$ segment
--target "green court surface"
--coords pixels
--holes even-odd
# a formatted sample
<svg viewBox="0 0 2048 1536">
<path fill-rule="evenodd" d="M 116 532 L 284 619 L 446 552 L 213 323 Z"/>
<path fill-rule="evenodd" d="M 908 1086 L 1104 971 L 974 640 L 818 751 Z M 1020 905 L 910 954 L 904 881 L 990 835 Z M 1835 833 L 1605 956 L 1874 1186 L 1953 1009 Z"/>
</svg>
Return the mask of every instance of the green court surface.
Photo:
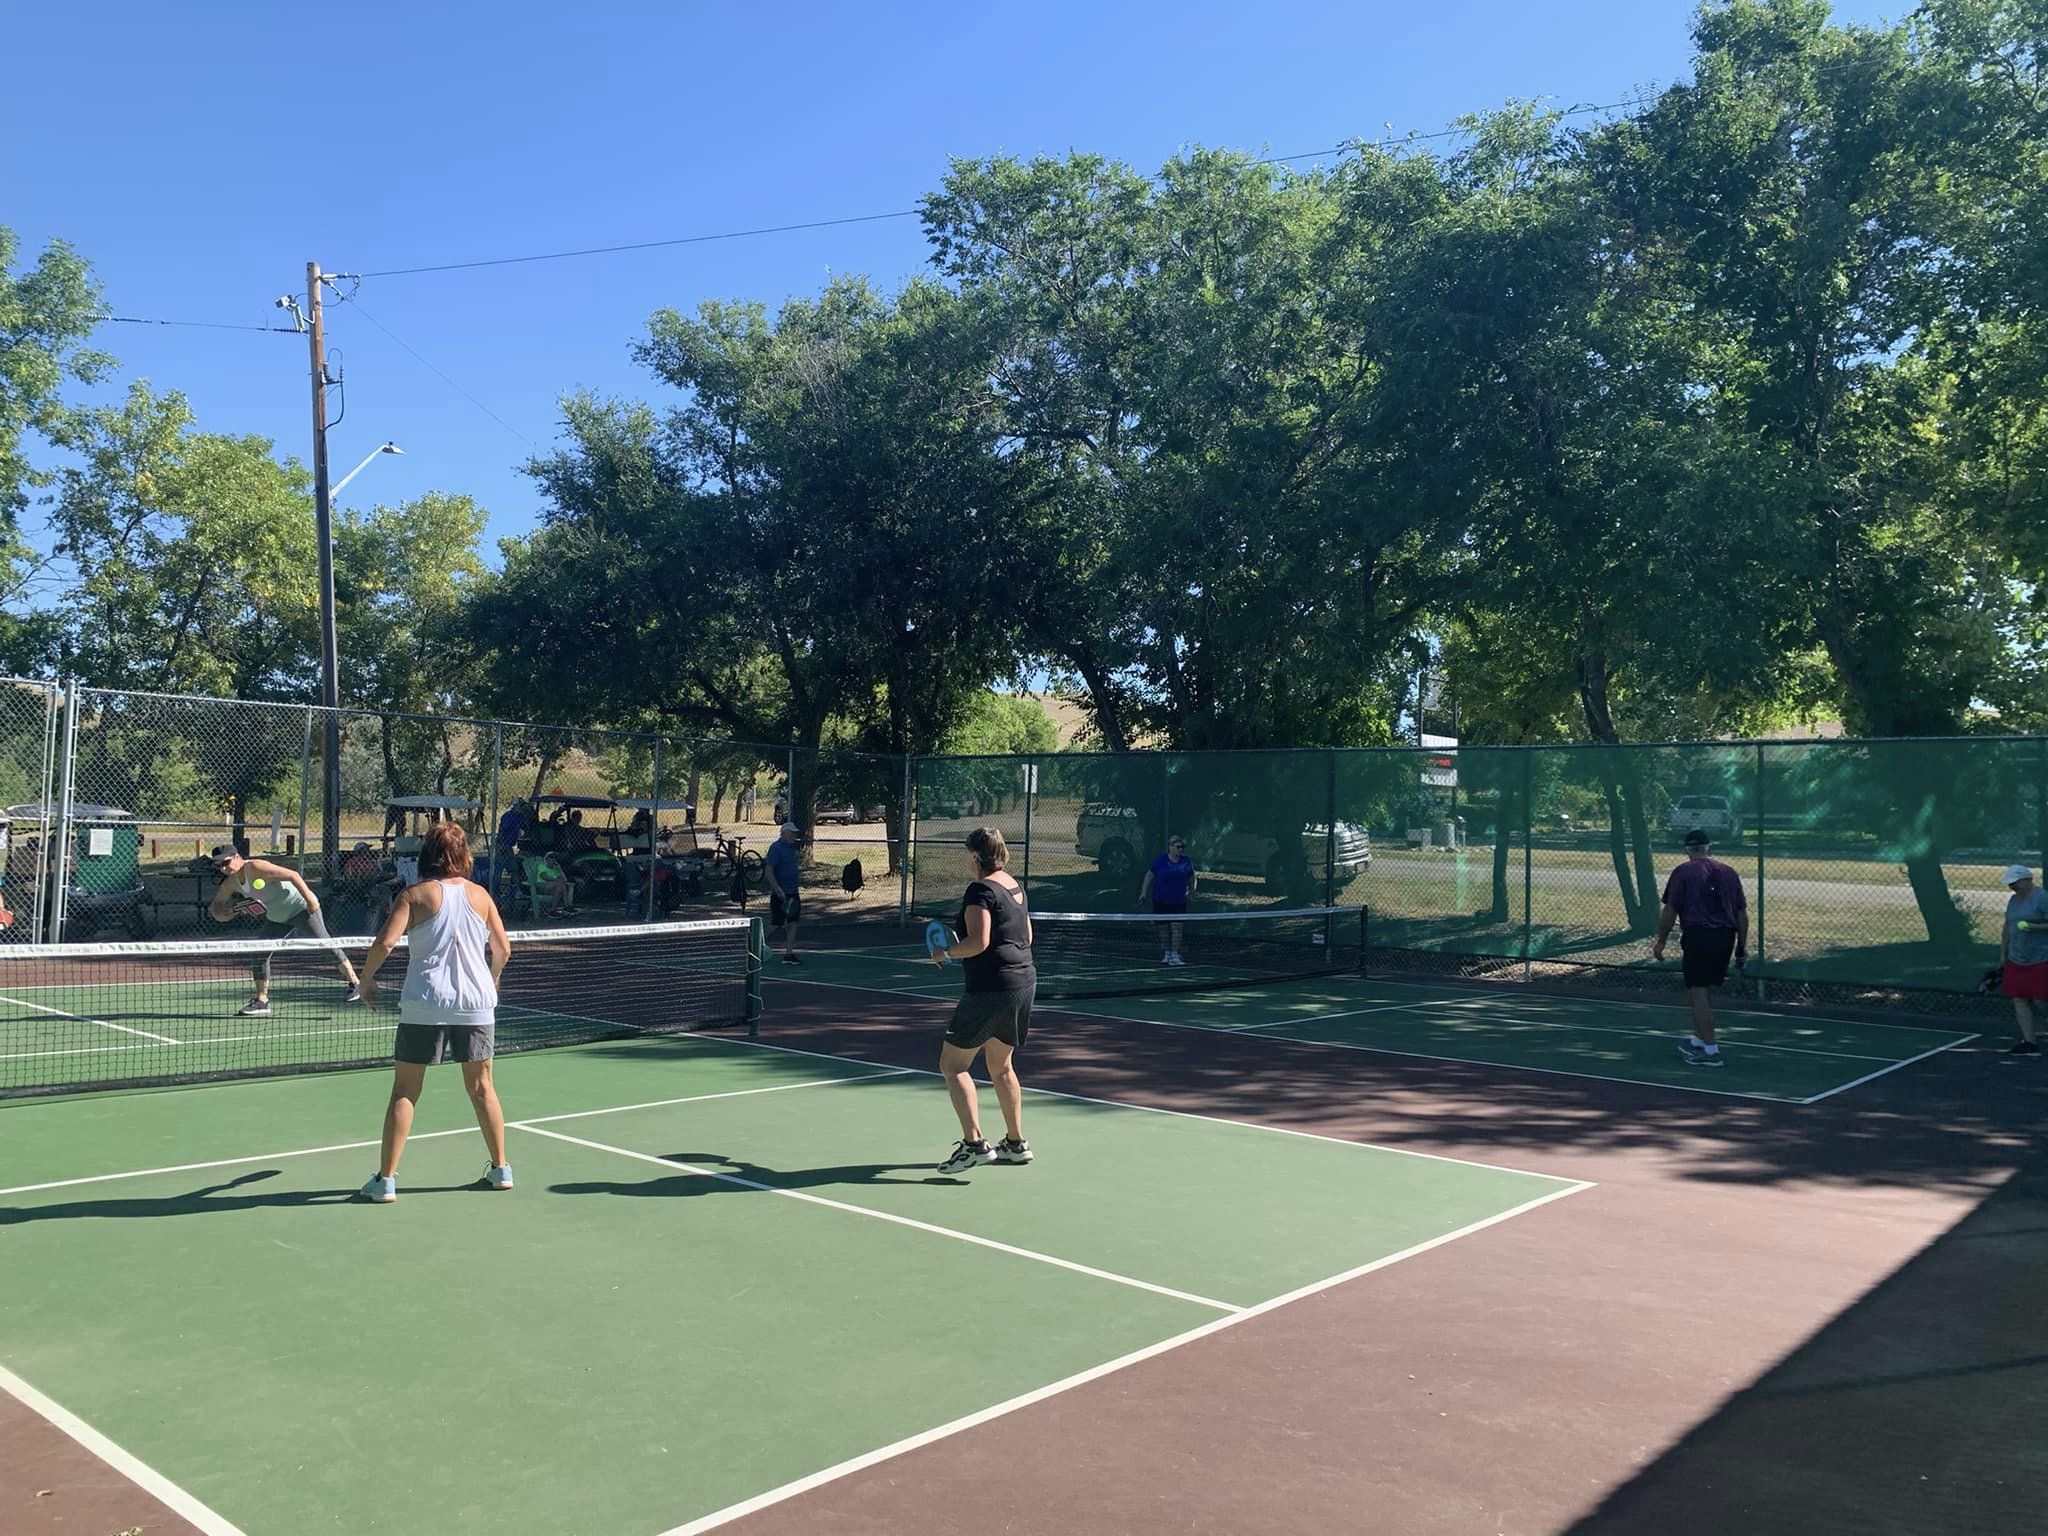
<svg viewBox="0 0 2048 1536">
<path fill-rule="evenodd" d="M 737 1042 L 680 1037 L 575 1047 L 505 1059 L 499 1069 L 519 1187 L 502 1195 L 476 1187 L 483 1154 L 454 1074 L 432 1073 L 395 1207 L 368 1207 L 348 1197 L 372 1170 L 384 1076 L 355 1073 L 0 1105 L 0 1222 L 9 1259 L 0 1364 L 71 1415 L 210 1511 L 211 1532 L 420 1531 L 650 1536 L 703 1529 L 791 1484 L 1025 1395 L 1051 1391 L 1584 1187 L 1567 1180 L 1200 1117 L 1033 1091 L 1026 1102 L 1038 1162 L 940 1177 L 932 1168 L 956 1133 L 933 1075 Z"/>
<path fill-rule="evenodd" d="M 1045 1002 L 1042 1009 L 1185 1028 L 1252 1034 L 1269 1039 L 1749 1098 L 1811 1104 L 1978 1037 L 1973 1030 L 1746 1011 L 1727 993 L 1716 1007 L 1725 1066 L 1696 1068 L 1679 1059 L 1675 1044 L 1690 1028 L 1674 974 L 1672 1005 L 1554 996 L 1503 986 L 1459 987 L 1330 976 L 1222 990 Z M 917 949 L 834 950 L 808 955 L 801 980 L 941 998 L 958 993 L 958 973 L 933 967 Z M 1141 985 L 1153 968 L 1104 964 L 1095 981 Z M 1199 959 L 1177 978 L 1200 978 Z"/>
</svg>

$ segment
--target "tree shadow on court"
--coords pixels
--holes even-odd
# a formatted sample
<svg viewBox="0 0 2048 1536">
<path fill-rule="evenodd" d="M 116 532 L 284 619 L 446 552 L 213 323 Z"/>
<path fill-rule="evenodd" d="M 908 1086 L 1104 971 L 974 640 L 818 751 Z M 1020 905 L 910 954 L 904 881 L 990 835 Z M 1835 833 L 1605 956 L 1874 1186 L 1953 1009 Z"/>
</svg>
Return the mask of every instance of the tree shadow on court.
<svg viewBox="0 0 2048 1536">
<path fill-rule="evenodd" d="M 935 1172 L 930 1162 L 907 1165 L 853 1164 L 796 1169 L 778 1169 L 712 1152 L 674 1152 L 661 1155 L 670 1161 L 705 1169 L 700 1173 L 683 1172 L 633 1181 L 577 1181 L 550 1185 L 550 1192 L 560 1194 L 604 1194 L 656 1198 L 697 1196 L 724 1193 L 757 1193 L 749 1185 L 767 1186 L 769 1190 L 804 1190 L 835 1187 L 888 1185 L 966 1187 L 969 1181 Z M 914 1172 L 920 1177 L 895 1177 Z"/>
<path fill-rule="evenodd" d="M 363 1203 L 356 1188 L 242 1193 L 247 1187 L 278 1176 L 279 1169 L 256 1171 L 225 1181 L 170 1195 L 153 1197 L 128 1195 L 99 1199 L 77 1199 L 32 1206 L 0 1207 L 0 1227 L 55 1220 L 134 1219 L 220 1215 L 265 1208 L 306 1208 Z M 475 1191 L 485 1188 L 480 1180 L 453 1186 L 404 1186 L 404 1196 Z"/>
<path fill-rule="evenodd" d="M 1600 1180 L 1646 1170 L 1717 1185 L 1826 1184 L 1985 1193 L 2019 1164 L 2048 1115 L 2048 1060 L 2004 1057 L 2005 1037 L 1991 1034 L 1810 1105 L 1697 1091 L 1737 1087 L 1733 1068 L 1670 1087 L 1632 1084 L 1599 1075 L 1626 1067 L 1592 1050 L 1572 1065 L 1585 1076 L 1277 1039 L 1269 1032 L 1231 1033 L 1069 1013 L 1050 1002 L 1039 1009 L 1020 1066 L 1026 1086 L 1129 1105 L 1267 1124 L 1392 1147 Z M 779 1001 L 769 1035 L 777 1044 L 930 1073 L 945 1012 L 943 1001 L 838 995 L 821 988 Z M 1969 1032 L 1930 1022 L 1916 1025 L 1940 1034 Z"/>
<path fill-rule="evenodd" d="M 2039 1323 L 2041 1277 L 2048 1272 L 2048 1160 L 2036 1158 L 1974 1210 L 1686 1436 L 1570 1530 L 1570 1536 L 1722 1536 L 1730 1531 L 1909 1532 L 1914 1536 L 1960 1536 L 2040 1528 L 2048 1468 L 2048 1341 Z M 1741 1327 L 1733 1317 L 1699 1319 L 1704 1328 Z"/>
</svg>

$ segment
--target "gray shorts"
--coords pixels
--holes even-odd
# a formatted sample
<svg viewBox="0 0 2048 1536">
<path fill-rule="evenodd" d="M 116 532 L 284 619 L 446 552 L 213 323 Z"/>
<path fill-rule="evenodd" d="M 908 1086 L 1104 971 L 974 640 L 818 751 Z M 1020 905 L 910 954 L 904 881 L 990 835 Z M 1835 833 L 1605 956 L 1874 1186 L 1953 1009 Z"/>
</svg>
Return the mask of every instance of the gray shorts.
<svg viewBox="0 0 2048 1536">
<path fill-rule="evenodd" d="M 400 1063 L 431 1065 L 490 1061 L 494 1054 L 494 1028 L 490 1026 L 435 1026 L 400 1023 L 397 1027 L 393 1058 Z"/>
</svg>

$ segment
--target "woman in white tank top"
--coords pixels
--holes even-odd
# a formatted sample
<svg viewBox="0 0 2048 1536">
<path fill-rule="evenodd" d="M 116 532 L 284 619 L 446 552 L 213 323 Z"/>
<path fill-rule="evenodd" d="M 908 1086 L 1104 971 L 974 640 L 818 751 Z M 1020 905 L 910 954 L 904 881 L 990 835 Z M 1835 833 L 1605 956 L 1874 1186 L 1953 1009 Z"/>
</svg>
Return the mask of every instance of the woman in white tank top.
<svg viewBox="0 0 2048 1536">
<path fill-rule="evenodd" d="M 462 828 L 444 821 L 428 829 L 420 853 L 420 880 L 404 892 L 367 956 L 362 977 L 363 1002 L 377 1004 L 376 974 L 402 937 L 408 946 L 406 977 L 400 995 L 393 1084 L 385 1118 L 378 1173 L 360 1191 L 372 1203 L 390 1203 L 396 1199 L 395 1171 L 407 1138 L 427 1066 L 459 1061 L 490 1159 L 483 1180 L 491 1189 L 508 1190 L 514 1185 L 505 1154 L 504 1116 L 493 1085 L 491 1067 L 498 982 L 509 956 L 509 942 L 500 915 L 486 890 L 468 880 L 472 860 Z"/>
</svg>

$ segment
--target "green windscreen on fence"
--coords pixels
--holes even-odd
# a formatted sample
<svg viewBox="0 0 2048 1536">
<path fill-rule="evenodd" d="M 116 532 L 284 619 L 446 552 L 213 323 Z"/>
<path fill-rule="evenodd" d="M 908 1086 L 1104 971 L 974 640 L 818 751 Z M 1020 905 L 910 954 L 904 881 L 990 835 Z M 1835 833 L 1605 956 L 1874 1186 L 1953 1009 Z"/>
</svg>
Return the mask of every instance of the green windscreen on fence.
<svg viewBox="0 0 2048 1536">
<path fill-rule="evenodd" d="M 1790 982 L 1967 992 L 1996 958 L 2008 864 L 2040 865 L 2048 836 L 2048 739 L 1979 736 L 1947 740 L 1496 747 L 1049 755 L 1037 758 L 920 759 L 916 764 L 916 911 L 948 910 L 964 877 L 955 853 L 972 825 L 1000 825 L 1041 910 L 1120 912 L 1136 907 L 1144 871 L 1171 835 L 1184 836 L 1198 871 L 1196 910 L 1249 910 L 1311 901 L 1370 905 L 1373 949 L 1461 962 L 1621 968 L 1648 967 L 1664 886 L 1696 829 L 1741 877 L 1750 910 L 1752 977 Z"/>
</svg>

